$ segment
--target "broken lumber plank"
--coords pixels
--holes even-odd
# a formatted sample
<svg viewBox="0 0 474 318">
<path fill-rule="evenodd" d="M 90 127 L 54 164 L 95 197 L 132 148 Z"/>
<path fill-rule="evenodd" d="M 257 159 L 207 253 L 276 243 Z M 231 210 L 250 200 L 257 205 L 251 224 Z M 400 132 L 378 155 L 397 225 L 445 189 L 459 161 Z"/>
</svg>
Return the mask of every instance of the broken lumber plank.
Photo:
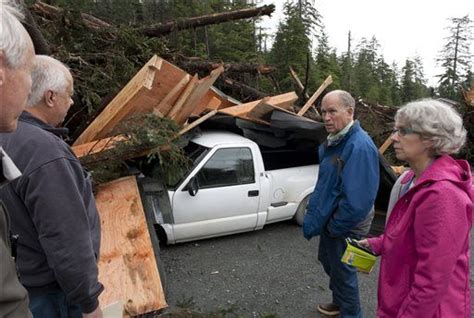
<svg viewBox="0 0 474 318">
<path fill-rule="evenodd" d="M 288 113 L 293 114 L 294 113 L 280 107 L 272 105 L 268 102 L 269 98 L 267 97 L 262 99 L 260 103 L 258 104 L 251 110 L 242 116 L 239 117 L 253 121 L 259 122 L 261 123 L 265 123 L 269 125 L 271 120 L 271 115 L 273 110 L 277 110 Z"/>
<path fill-rule="evenodd" d="M 101 251 L 98 264 L 99 270 L 99 279 L 106 288 L 99 298 L 101 304 L 108 305 L 120 300 L 125 306 L 125 313 L 132 316 L 139 315 L 167 307 L 159 273 L 158 266 L 139 192 L 135 177 L 126 177 L 104 184 L 97 187 L 96 201 L 101 221 Z"/>
<path fill-rule="evenodd" d="M 189 96 L 195 88 L 198 83 L 198 76 L 196 73 L 194 76 L 188 83 L 182 94 L 179 97 L 176 102 L 171 109 L 168 114 L 163 114 L 166 116 L 174 119 L 175 117 L 181 109 L 188 98 Z"/>
<path fill-rule="evenodd" d="M 392 135 L 391 133 L 389 136 L 381 146 L 379 149 L 379 153 L 383 155 L 386 150 L 392 145 L 393 141 L 392 138 L 391 140 Z"/>
<path fill-rule="evenodd" d="M 155 55 L 151 58 L 94 120 L 75 141 L 73 145 L 78 145 L 107 137 L 114 128 L 122 121 L 132 115 L 142 113 L 151 112 L 156 105 L 163 100 L 170 91 L 188 74 L 170 63 Z"/>
<path fill-rule="evenodd" d="M 184 124 L 197 106 L 198 102 L 202 99 L 209 90 L 214 83 L 224 70 L 224 68 L 222 65 L 216 69 L 212 71 L 210 75 L 200 80 L 196 86 L 186 100 L 181 109 L 174 117 L 174 120 L 179 124 Z"/>
<path fill-rule="evenodd" d="M 139 93 L 143 92 L 147 89 L 151 89 L 151 87 L 146 85 L 150 85 L 150 77 L 154 74 L 157 69 L 156 66 L 161 64 L 160 59 L 155 54 L 128 83 L 120 92 L 106 107 L 99 115 L 86 129 L 78 138 L 74 143 L 74 145 L 78 145 L 102 138 L 108 132 L 126 116 L 130 112 L 134 105 L 133 101 Z"/>
<path fill-rule="evenodd" d="M 294 104 L 298 97 L 295 92 L 290 92 L 284 94 L 273 96 L 267 97 L 267 103 L 287 110 L 291 108 Z M 250 111 L 262 101 L 262 99 L 254 101 L 222 109 L 219 109 L 219 112 L 233 116 L 243 115 Z"/>
<path fill-rule="evenodd" d="M 329 86 L 332 82 L 332 77 L 333 76 L 329 75 L 317 90 L 305 104 L 300 110 L 297 115 L 299 116 L 303 116 L 310 107 L 314 104 L 317 99 L 327 86 Z"/>
<path fill-rule="evenodd" d="M 80 158 L 85 156 L 95 154 L 107 150 L 113 149 L 117 143 L 128 140 L 128 138 L 124 136 L 120 135 L 120 136 L 109 137 L 100 140 L 87 143 L 75 146 L 72 147 L 72 150 L 77 157 Z"/>
<path fill-rule="evenodd" d="M 234 106 L 238 103 L 233 101 L 226 95 L 221 92 L 213 86 L 211 87 L 202 99 L 198 103 L 194 110 L 193 109 L 192 115 L 199 115 L 206 110 L 214 110 Z"/>
<path fill-rule="evenodd" d="M 214 110 L 210 112 L 196 120 L 190 124 L 186 125 L 179 133 L 178 136 L 180 136 L 184 134 L 197 126 L 208 119 L 213 116 L 217 113 L 217 110 Z"/>
<path fill-rule="evenodd" d="M 191 79 L 190 75 L 186 74 L 180 81 L 163 99 L 158 105 L 153 108 L 153 112 L 157 115 L 161 117 L 162 117 L 167 114 L 171 109 L 173 104 L 178 98 L 183 90 Z"/>
<path fill-rule="evenodd" d="M 307 93 L 305 92 L 304 88 L 304 86 L 299 78 L 297 74 L 291 66 L 289 66 L 290 74 L 292 78 L 296 84 L 300 92 L 300 93 L 304 93 L 304 98 L 309 99 L 309 97 Z"/>
</svg>

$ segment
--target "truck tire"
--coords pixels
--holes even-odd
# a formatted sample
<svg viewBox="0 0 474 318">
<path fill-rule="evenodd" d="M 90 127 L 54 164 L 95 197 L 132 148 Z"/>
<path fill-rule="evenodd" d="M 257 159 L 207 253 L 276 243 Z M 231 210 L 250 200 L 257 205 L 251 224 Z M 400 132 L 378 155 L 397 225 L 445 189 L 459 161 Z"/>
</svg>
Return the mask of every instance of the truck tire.
<svg viewBox="0 0 474 318">
<path fill-rule="evenodd" d="M 306 212 L 307 205 L 310 197 L 310 195 L 307 195 L 300 203 L 293 218 L 294 221 L 300 226 L 302 226 L 304 221 L 304 219 Z"/>
</svg>

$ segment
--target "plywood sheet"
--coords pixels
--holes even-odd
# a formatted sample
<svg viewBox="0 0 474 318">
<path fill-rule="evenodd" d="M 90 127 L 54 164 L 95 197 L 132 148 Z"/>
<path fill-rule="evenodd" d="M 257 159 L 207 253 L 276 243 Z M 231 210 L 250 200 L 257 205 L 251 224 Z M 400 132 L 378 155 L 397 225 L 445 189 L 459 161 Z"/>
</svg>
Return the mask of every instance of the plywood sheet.
<svg viewBox="0 0 474 318">
<path fill-rule="evenodd" d="M 125 312 L 129 315 L 137 315 L 161 309 L 167 306 L 162 288 L 159 274 L 151 241 L 135 177 L 126 177 L 98 186 L 96 200 L 101 220 L 102 237 L 101 242 L 101 252 L 99 260 L 99 280 L 104 284 L 105 288 L 99 299 L 103 307 L 118 301 L 122 301 L 125 306 Z"/>
</svg>

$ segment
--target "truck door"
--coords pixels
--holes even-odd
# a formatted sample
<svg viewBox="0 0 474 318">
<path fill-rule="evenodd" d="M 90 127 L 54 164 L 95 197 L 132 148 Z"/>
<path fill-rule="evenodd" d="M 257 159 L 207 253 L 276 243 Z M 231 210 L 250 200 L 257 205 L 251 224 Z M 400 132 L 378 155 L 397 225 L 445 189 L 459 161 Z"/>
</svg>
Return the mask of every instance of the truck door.
<svg viewBox="0 0 474 318">
<path fill-rule="evenodd" d="M 174 234 L 177 242 L 182 241 L 235 233 L 252 230 L 256 227 L 260 193 L 259 184 L 251 148 L 247 147 L 218 148 L 201 167 L 198 171 L 192 173 L 186 182 L 178 188 L 173 197 Z M 198 192 L 193 196 L 187 191 L 187 184 L 194 176 L 197 180 Z"/>
</svg>

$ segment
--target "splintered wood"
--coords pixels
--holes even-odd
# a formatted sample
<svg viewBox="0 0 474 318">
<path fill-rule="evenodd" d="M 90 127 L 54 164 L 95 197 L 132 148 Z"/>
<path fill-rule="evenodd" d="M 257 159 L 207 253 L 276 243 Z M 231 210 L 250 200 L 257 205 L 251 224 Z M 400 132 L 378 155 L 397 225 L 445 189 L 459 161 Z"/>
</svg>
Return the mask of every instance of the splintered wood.
<svg viewBox="0 0 474 318">
<path fill-rule="evenodd" d="M 96 200 L 101 220 L 102 233 L 101 244 L 101 252 L 99 262 L 99 280 L 106 287 L 99 300 L 103 307 L 118 301 L 123 301 L 125 314 L 134 316 L 158 310 L 167 306 L 162 287 L 155 257 L 135 177 L 126 177 L 106 184 L 99 185 Z"/>
</svg>

